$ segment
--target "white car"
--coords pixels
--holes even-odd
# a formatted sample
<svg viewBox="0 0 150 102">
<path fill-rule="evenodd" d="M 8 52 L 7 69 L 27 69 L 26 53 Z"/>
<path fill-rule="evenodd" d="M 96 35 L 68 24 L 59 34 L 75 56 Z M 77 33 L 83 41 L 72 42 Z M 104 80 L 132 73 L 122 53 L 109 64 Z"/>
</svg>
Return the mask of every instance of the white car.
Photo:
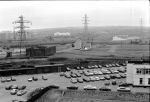
<svg viewBox="0 0 150 102">
<path fill-rule="evenodd" d="M 119 87 L 118 86 L 117 91 L 130 92 L 131 92 L 131 89 L 127 87 Z"/>
<path fill-rule="evenodd" d="M 32 82 L 33 80 L 34 79 L 30 78 L 29 77 L 28 82 Z"/>
<path fill-rule="evenodd" d="M 86 90 L 96 90 L 98 88 L 96 86 L 88 85 L 87 85 L 83 87 L 85 91 Z"/>
<path fill-rule="evenodd" d="M 15 95 L 16 94 L 18 90 L 16 89 L 12 89 L 10 92 L 11 95 Z"/>
</svg>

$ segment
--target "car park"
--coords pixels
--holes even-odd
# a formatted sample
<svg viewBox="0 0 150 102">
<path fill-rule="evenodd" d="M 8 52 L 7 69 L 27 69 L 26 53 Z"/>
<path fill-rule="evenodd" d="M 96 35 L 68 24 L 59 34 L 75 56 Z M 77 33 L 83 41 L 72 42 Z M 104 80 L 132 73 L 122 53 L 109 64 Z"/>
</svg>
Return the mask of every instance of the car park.
<svg viewBox="0 0 150 102">
<path fill-rule="evenodd" d="M 127 87 L 119 87 L 118 86 L 117 91 L 124 92 L 131 92 L 131 89 Z"/>
<path fill-rule="evenodd" d="M 82 88 L 85 90 L 97 90 L 97 87 L 95 86 L 89 85 L 87 85 Z"/>
<path fill-rule="evenodd" d="M 71 78 L 71 80 L 70 80 L 73 84 L 77 83 L 77 79 L 75 78 Z"/>
<path fill-rule="evenodd" d="M 110 91 L 112 90 L 108 87 L 102 87 L 98 89 L 101 91 Z"/>
<path fill-rule="evenodd" d="M 74 85 L 75 86 L 68 86 L 67 89 L 72 90 L 78 90 L 78 87 Z"/>
</svg>

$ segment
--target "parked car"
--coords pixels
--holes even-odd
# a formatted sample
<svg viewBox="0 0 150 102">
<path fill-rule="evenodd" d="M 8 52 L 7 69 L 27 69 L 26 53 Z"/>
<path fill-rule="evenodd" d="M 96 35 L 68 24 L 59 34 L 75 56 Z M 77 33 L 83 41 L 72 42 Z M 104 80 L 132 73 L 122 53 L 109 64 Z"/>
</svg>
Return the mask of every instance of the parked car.
<svg viewBox="0 0 150 102">
<path fill-rule="evenodd" d="M 12 85 L 9 85 L 5 86 L 5 89 L 7 90 L 11 90 Z"/>
<path fill-rule="evenodd" d="M 76 82 L 77 84 L 77 79 L 75 78 L 71 78 L 71 80 L 70 81 L 75 84 Z"/>
<path fill-rule="evenodd" d="M 57 85 L 50 85 L 49 87 L 53 89 L 59 89 L 59 86 Z"/>
<path fill-rule="evenodd" d="M 11 80 L 11 78 L 9 78 L 5 80 L 7 81 L 5 82 L 10 82 Z"/>
<path fill-rule="evenodd" d="M 117 77 L 114 75 L 110 75 L 111 80 L 112 79 L 115 79 Z"/>
<path fill-rule="evenodd" d="M 64 76 L 67 78 L 71 78 L 71 77 L 70 73 L 66 72 Z"/>
<path fill-rule="evenodd" d="M 127 83 L 122 83 L 118 85 L 120 86 L 118 87 L 129 87 L 131 85 Z"/>
<path fill-rule="evenodd" d="M 21 96 L 27 93 L 27 91 L 23 90 L 21 90 L 17 92 L 17 96 Z"/>
<path fill-rule="evenodd" d="M 79 83 L 83 83 L 83 79 L 80 77 L 81 78 L 77 78 L 77 80 Z"/>
<path fill-rule="evenodd" d="M 104 77 L 106 80 L 110 80 L 110 76 L 109 75 L 105 75 Z"/>
<path fill-rule="evenodd" d="M 72 72 L 71 77 L 76 78 L 77 76 L 74 72 L 73 74 Z"/>
<path fill-rule="evenodd" d="M 88 77 L 83 77 L 83 79 L 85 82 L 89 82 L 90 80 L 90 78 Z"/>
<path fill-rule="evenodd" d="M 66 66 L 66 70 L 69 71 L 72 69 L 68 67 L 67 68 Z"/>
<path fill-rule="evenodd" d="M 78 70 L 78 73 L 83 74 L 83 70 Z"/>
<path fill-rule="evenodd" d="M 62 72 L 58 75 L 63 76 L 65 76 L 65 74 L 66 73 Z"/>
<path fill-rule="evenodd" d="M 6 79 L 2 78 L 1 80 L 1 84 L 2 83 L 6 82 Z"/>
<path fill-rule="evenodd" d="M 122 78 L 126 78 L 126 75 L 124 74 L 119 74 Z"/>
<path fill-rule="evenodd" d="M 118 69 L 119 72 L 124 73 L 125 73 L 125 69 Z"/>
<path fill-rule="evenodd" d="M 21 85 L 23 86 L 18 86 L 18 90 L 24 90 L 26 87 L 26 85 Z"/>
<path fill-rule="evenodd" d="M 97 90 L 97 87 L 95 87 L 97 86 L 87 85 L 83 87 L 85 91 L 86 90 Z"/>
<path fill-rule="evenodd" d="M 76 86 L 70 86 L 68 87 L 67 88 L 67 89 L 74 90 L 78 90 L 78 87 Z"/>
<path fill-rule="evenodd" d="M 18 85 L 13 85 L 12 84 L 11 89 L 18 89 Z"/>
<path fill-rule="evenodd" d="M 95 77 L 95 81 L 99 81 L 100 79 L 100 77 L 96 76 Z"/>
<path fill-rule="evenodd" d="M 106 82 L 105 84 L 104 82 L 104 85 L 109 86 L 110 84 L 110 82 Z"/>
<path fill-rule="evenodd" d="M 37 81 L 38 79 L 39 78 L 33 77 L 32 76 L 33 81 Z"/>
<path fill-rule="evenodd" d="M 90 79 L 90 81 L 95 81 L 96 80 L 94 76 L 91 76 Z"/>
<path fill-rule="evenodd" d="M 112 82 L 112 85 L 117 85 L 117 83 L 114 79 Z"/>
<path fill-rule="evenodd" d="M 117 91 L 124 92 L 131 92 L 131 89 L 127 87 L 119 87 L 118 86 Z"/>
<path fill-rule="evenodd" d="M 33 80 L 34 79 L 30 78 L 29 77 L 28 82 L 32 82 Z"/>
<path fill-rule="evenodd" d="M 105 78 L 101 76 L 100 78 L 99 76 L 100 80 L 105 80 Z"/>
<path fill-rule="evenodd" d="M 43 81 L 44 80 L 48 80 L 49 79 L 44 76 L 42 76 Z"/>
<path fill-rule="evenodd" d="M 118 74 L 114 75 L 116 76 L 116 78 L 120 79 L 122 77 Z"/>
<path fill-rule="evenodd" d="M 10 92 L 11 95 L 15 95 L 16 94 L 18 90 L 16 89 L 12 89 Z"/>
<path fill-rule="evenodd" d="M 77 77 L 81 77 L 81 74 L 77 72 L 75 73 Z"/>
<path fill-rule="evenodd" d="M 108 87 L 102 87 L 98 89 L 101 91 L 110 91 L 112 90 Z"/>
</svg>

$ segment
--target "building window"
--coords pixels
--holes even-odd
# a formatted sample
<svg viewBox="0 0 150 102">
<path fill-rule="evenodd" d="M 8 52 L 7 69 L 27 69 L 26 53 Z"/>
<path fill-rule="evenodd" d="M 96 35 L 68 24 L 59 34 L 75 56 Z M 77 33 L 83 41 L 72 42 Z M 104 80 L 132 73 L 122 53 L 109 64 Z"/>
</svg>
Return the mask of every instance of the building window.
<svg viewBox="0 0 150 102">
<path fill-rule="evenodd" d="M 143 84 L 143 78 L 139 78 L 139 84 Z"/>
<path fill-rule="evenodd" d="M 150 78 L 148 78 L 148 85 L 150 85 Z"/>
</svg>

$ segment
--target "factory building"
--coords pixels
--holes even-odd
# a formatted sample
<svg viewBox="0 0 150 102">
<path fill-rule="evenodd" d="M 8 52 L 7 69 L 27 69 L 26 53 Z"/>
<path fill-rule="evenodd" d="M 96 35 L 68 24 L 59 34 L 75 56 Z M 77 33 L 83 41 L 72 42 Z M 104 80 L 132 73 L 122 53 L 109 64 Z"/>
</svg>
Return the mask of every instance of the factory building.
<svg viewBox="0 0 150 102">
<path fill-rule="evenodd" d="M 127 77 L 126 82 L 130 84 L 133 84 L 135 86 L 150 86 L 150 62 L 146 61 L 129 61 L 127 65 Z"/>
</svg>

